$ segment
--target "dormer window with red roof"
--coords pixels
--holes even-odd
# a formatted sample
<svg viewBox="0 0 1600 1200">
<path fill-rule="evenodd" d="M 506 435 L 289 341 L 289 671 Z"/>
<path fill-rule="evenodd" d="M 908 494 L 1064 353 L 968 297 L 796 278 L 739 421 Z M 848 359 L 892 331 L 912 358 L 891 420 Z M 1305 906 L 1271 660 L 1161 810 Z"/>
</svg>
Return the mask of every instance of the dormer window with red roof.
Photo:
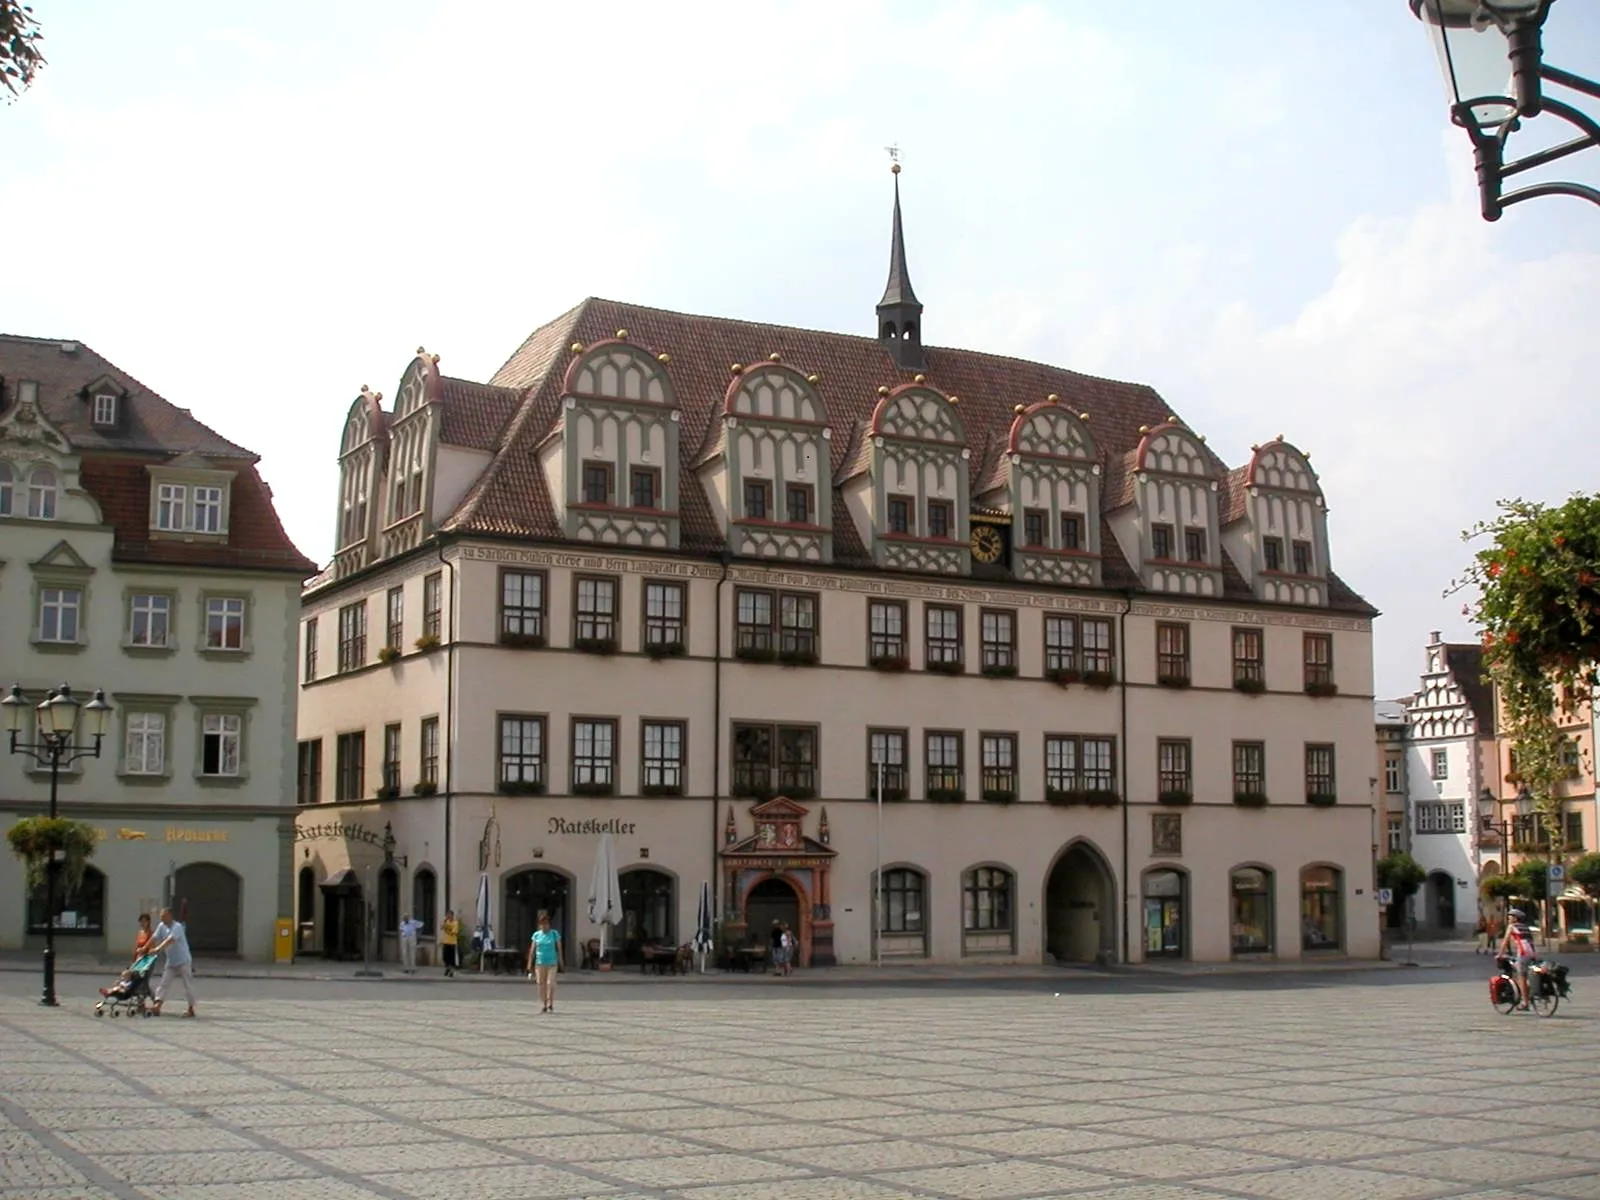
<svg viewBox="0 0 1600 1200">
<path fill-rule="evenodd" d="M 228 513 L 232 473 L 182 465 L 176 467 L 151 467 L 151 497 L 150 528 L 157 533 L 167 535 L 203 536 L 207 538 L 225 537 L 228 531 Z"/>
</svg>

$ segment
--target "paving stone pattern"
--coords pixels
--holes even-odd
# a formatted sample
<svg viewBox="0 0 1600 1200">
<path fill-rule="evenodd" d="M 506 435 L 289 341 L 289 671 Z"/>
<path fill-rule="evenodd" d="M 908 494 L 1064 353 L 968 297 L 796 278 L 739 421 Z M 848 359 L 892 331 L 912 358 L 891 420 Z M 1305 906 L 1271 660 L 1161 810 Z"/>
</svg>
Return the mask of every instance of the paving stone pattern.
<svg viewBox="0 0 1600 1200">
<path fill-rule="evenodd" d="M 83 1003 L 48 1012 L 15 998 L 0 1001 L 0 1195 L 10 1200 L 433 1200 L 678 1197 L 706 1200 L 880 1200 L 1067 1196 L 1124 1200 L 1347 1200 L 1600 1198 L 1600 1078 L 1593 1068 L 1597 1024 L 1574 1006 L 1550 1021 L 1495 1015 L 1478 985 L 1456 981 L 1406 987 L 1343 986 L 1091 996 L 766 991 L 622 1001 L 591 994 L 542 1016 L 528 991 L 469 999 L 390 988 L 338 999 L 298 984 L 283 998 L 211 1002 L 200 1020 L 94 1020 Z"/>
</svg>

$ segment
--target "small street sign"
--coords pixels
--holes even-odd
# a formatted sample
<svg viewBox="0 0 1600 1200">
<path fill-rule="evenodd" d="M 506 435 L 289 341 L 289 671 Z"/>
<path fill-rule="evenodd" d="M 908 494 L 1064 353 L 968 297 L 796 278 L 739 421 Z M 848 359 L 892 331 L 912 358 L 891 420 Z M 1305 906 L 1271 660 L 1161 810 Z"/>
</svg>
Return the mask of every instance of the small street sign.
<svg viewBox="0 0 1600 1200">
<path fill-rule="evenodd" d="M 1553 883 L 1563 882 L 1565 878 L 1565 869 L 1563 864 L 1551 864 L 1548 868 L 1548 878 Z"/>
<path fill-rule="evenodd" d="M 1380 906 L 1389 906 L 1393 901 L 1393 893 L 1391 889 L 1385 888 L 1377 890 L 1377 898 Z"/>
</svg>

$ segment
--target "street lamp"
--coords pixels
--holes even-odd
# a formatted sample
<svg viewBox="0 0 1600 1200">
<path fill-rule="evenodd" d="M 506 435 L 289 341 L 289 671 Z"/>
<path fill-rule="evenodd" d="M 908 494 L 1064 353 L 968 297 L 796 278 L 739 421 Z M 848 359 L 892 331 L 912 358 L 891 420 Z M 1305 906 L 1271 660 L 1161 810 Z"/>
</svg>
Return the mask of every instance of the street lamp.
<svg viewBox="0 0 1600 1200">
<path fill-rule="evenodd" d="M 1497 221 L 1506 207 L 1525 199 L 1553 195 L 1573 196 L 1600 205 L 1600 189 L 1572 182 L 1541 182 L 1505 194 L 1502 187 L 1509 176 L 1546 165 L 1600 143 L 1600 122 L 1565 102 L 1543 95 L 1543 84 L 1551 83 L 1600 99 L 1600 84 L 1542 62 L 1542 29 L 1554 0 L 1408 0 L 1414 15 L 1425 24 L 1439 58 L 1454 123 L 1464 128 L 1473 142 L 1483 218 Z M 1523 118 L 1535 118 L 1546 111 L 1575 127 L 1582 136 L 1507 163 L 1504 148 L 1509 135 L 1519 129 Z"/>
<path fill-rule="evenodd" d="M 68 686 L 65 682 L 36 707 L 37 742 L 21 741 L 23 715 L 29 704 L 17 684 L 0 703 L 4 709 L 10 754 L 23 754 L 50 770 L 49 817 L 53 822 L 57 817 L 59 770 L 85 757 L 99 758 L 111 707 L 102 690 L 97 690 L 88 705 L 81 705 Z M 55 850 L 46 862 L 45 947 L 43 954 L 43 992 L 40 1005 L 56 1007 L 54 932 L 57 920 L 56 905 L 57 887 L 62 851 Z M 88 712 L 90 719 L 88 732 L 93 741 L 74 743 L 81 712 Z"/>
<path fill-rule="evenodd" d="M 382 842 L 382 846 L 386 866 L 393 866 L 397 864 L 402 868 L 408 867 L 408 856 L 401 855 L 397 856 L 394 851 L 397 843 L 392 831 L 392 822 L 386 822 Z"/>
</svg>

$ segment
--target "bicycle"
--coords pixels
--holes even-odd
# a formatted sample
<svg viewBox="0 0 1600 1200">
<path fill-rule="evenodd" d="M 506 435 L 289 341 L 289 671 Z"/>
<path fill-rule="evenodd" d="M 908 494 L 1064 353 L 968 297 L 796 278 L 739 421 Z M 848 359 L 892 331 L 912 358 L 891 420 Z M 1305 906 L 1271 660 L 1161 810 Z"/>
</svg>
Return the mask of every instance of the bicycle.
<svg viewBox="0 0 1600 1200">
<path fill-rule="evenodd" d="M 1561 999 L 1569 995 L 1568 968 L 1564 965 L 1539 961 L 1530 964 L 1528 970 L 1529 1006 L 1538 1017 L 1551 1017 L 1557 1011 Z M 1495 957 L 1496 973 L 1490 980 L 1490 1003 L 1505 1016 L 1519 1009 L 1521 996 L 1512 959 L 1502 954 Z"/>
</svg>

